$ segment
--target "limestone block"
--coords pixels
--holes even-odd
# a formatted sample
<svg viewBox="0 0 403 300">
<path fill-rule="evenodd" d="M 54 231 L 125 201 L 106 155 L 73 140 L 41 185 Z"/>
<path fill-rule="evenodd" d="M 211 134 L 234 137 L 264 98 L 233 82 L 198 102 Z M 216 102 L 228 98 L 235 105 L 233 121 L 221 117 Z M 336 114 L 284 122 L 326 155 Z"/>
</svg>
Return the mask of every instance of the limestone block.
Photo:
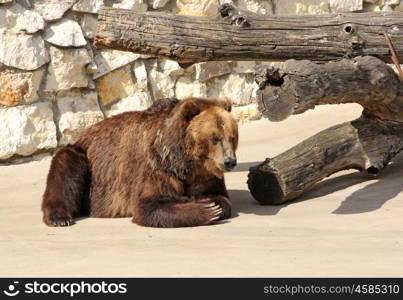
<svg viewBox="0 0 403 300">
<path fill-rule="evenodd" d="M 57 95 L 56 103 L 58 110 L 57 122 L 61 137 L 60 135 L 59 145 L 66 145 L 70 143 L 74 143 L 82 132 L 87 128 L 104 119 L 104 116 L 98 104 L 97 95 L 96 91 L 87 91 L 83 92 L 79 90 L 70 90 L 72 91 L 62 92 Z"/>
<path fill-rule="evenodd" d="M 221 77 L 215 78 L 207 82 L 207 96 L 213 98 L 222 98 L 226 97 L 230 98 L 233 102 L 235 106 L 245 105 L 250 104 L 254 102 L 256 98 L 256 92 L 258 88 L 257 84 L 255 83 L 254 78 L 252 74 L 232 74 Z"/>
<path fill-rule="evenodd" d="M 10 32 L 17 33 L 29 33 L 31 34 L 44 29 L 45 23 L 41 15 L 34 11 L 28 9 L 24 7 L 17 3 L 14 3 L 10 6 L 0 6 L 0 28 L 6 29 Z"/>
<path fill-rule="evenodd" d="M 329 4 L 328 0 L 286 0 L 288 1 L 280 0 L 274 0 L 275 6 L 275 13 L 278 15 L 287 15 L 291 14 L 291 15 L 295 14 L 299 15 L 310 14 L 326 14 L 330 12 L 329 8 Z"/>
<path fill-rule="evenodd" d="M 33 10 L 37 12 L 47 21 L 52 21 L 56 20 L 61 19 L 66 11 L 70 9 L 77 0 L 34 0 L 33 2 L 32 0 Z"/>
<path fill-rule="evenodd" d="M 38 96 L 37 92 L 40 86 L 44 72 L 44 68 L 31 72 L 14 71 L 10 70 L 5 70 L 0 72 L 0 104 L 6 106 L 15 106 L 15 105 L 32 103 L 38 99 Z"/>
<path fill-rule="evenodd" d="M 213 16 L 217 15 L 219 6 L 219 1 L 215 0 L 202 0 L 204 1 L 196 0 L 178 0 L 176 1 L 177 9 L 177 14 L 183 15 L 198 16 Z"/>
<path fill-rule="evenodd" d="M 85 46 L 87 43 L 80 26 L 76 21 L 68 19 L 63 19 L 53 23 L 48 26 L 45 31 L 44 35 L 44 39 L 48 42 L 54 45 L 64 47 L 78 47 Z"/>
<path fill-rule="evenodd" d="M 144 56 L 130 52 L 115 50 L 104 49 L 97 52 L 95 55 L 94 59 L 97 66 L 97 70 L 93 77 L 95 79 L 96 79 L 112 71 L 122 67 Z"/>
<path fill-rule="evenodd" d="M 53 120 L 53 114 L 51 102 L 38 102 L 33 104 L 6 108 L 0 108 L 0 160 L 4 160 L 16 155 L 20 155 L 25 156 L 30 155 L 39 150 L 55 148 L 57 144 L 56 127 Z"/>
<path fill-rule="evenodd" d="M 126 98 L 135 94 L 137 89 L 136 90 L 136 85 L 130 71 L 130 66 L 125 66 L 125 67 L 115 70 L 97 79 L 96 83 L 96 87 L 99 96 L 103 104 L 106 105 L 118 100 Z"/>
<path fill-rule="evenodd" d="M 362 0 L 329 0 L 329 4 L 330 10 L 333 13 L 344 12 L 348 12 L 359 11 L 363 9 L 363 4 Z"/>
<path fill-rule="evenodd" d="M 77 87 L 87 87 L 89 82 L 89 81 L 86 69 L 86 65 L 91 62 L 91 58 L 85 48 L 69 49 L 62 49 L 51 46 L 50 49 L 51 62 L 49 65 L 48 70 L 47 81 L 45 87 L 45 91 L 54 91 L 65 90 Z"/>
<path fill-rule="evenodd" d="M 16 34 L 0 28 L 0 62 L 7 66 L 13 67 L 24 70 L 33 70 L 37 69 L 49 61 L 49 56 L 43 40 L 40 35 Z"/>
</svg>

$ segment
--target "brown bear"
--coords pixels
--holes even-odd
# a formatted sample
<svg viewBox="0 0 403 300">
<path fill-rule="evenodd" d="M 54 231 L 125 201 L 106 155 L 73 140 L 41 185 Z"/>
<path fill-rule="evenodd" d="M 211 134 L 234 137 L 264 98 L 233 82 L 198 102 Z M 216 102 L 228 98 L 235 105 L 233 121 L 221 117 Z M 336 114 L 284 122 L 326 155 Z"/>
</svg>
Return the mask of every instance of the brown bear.
<svg viewBox="0 0 403 300">
<path fill-rule="evenodd" d="M 132 217 L 133 222 L 144 226 L 159 227 L 177 227 L 206 225 L 222 219 L 229 218 L 231 214 L 231 205 L 224 181 L 224 172 L 233 169 L 236 164 L 236 150 L 238 142 L 238 133 L 237 124 L 231 115 L 231 102 L 227 99 L 205 99 L 192 98 L 181 101 L 174 99 L 161 99 L 146 110 L 123 113 L 99 122 L 85 131 L 75 144 L 66 146 L 57 151 L 52 161 L 42 202 L 43 222 L 50 226 L 68 226 L 73 224 L 73 218 L 81 216 L 104 217 Z"/>
</svg>

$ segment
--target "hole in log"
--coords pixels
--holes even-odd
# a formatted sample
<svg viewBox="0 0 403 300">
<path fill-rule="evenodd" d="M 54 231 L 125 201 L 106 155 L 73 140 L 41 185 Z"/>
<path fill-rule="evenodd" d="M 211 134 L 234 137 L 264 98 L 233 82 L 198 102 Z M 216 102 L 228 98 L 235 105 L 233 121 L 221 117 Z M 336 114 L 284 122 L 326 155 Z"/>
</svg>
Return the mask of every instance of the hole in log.
<svg viewBox="0 0 403 300">
<path fill-rule="evenodd" d="M 355 30 L 354 29 L 353 25 L 346 25 L 344 28 L 344 30 L 345 32 L 350 34 L 354 33 Z"/>
<path fill-rule="evenodd" d="M 265 69 L 261 69 L 256 71 L 255 76 L 255 81 L 258 85 L 260 90 L 264 89 L 267 85 L 275 86 L 278 87 L 283 85 L 284 81 L 284 77 L 286 74 L 281 75 L 278 68 L 267 68 Z"/>
<path fill-rule="evenodd" d="M 279 79 L 275 78 L 268 78 L 267 82 L 269 82 L 267 83 L 273 86 L 281 86 L 284 82 L 284 80 L 281 76 Z"/>
<path fill-rule="evenodd" d="M 283 76 L 281 76 L 278 70 L 268 75 L 267 76 L 267 81 L 266 79 L 267 84 L 274 86 L 280 86 L 284 83 L 284 79 Z"/>
<path fill-rule="evenodd" d="M 377 175 L 379 172 L 378 168 L 372 166 L 367 169 L 367 173 L 370 174 Z"/>
</svg>

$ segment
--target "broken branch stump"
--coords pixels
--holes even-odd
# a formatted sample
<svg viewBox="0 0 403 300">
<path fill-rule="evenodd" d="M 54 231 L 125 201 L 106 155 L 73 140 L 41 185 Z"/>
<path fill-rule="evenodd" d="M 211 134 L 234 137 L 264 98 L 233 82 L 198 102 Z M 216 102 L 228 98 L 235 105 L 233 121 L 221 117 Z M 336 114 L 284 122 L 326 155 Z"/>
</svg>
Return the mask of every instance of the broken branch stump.
<svg viewBox="0 0 403 300">
<path fill-rule="evenodd" d="M 336 172 L 347 169 L 355 169 L 377 175 L 403 147 L 403 86 L 395 72 L 388 66 L 377 58 L 367 56 L 319 65 L 308 61 L 287 60 L 281 68 L 272 68 L 261 70 L 256 79 L 260 87 L 258 94 L 259 108 L 265 117 L 273 121 L 281 121 L 293 114 L 299 114 L 320 104 L 359 103 L 364 107 L 362 116 L 356 120 L 328 128 L 302 142 L 285 152 L 250 169 L 248 177 L 248 186 L 255 199 L 263 204 L 280 204 L 298 197 L 322 179 Z"/>
</svg>

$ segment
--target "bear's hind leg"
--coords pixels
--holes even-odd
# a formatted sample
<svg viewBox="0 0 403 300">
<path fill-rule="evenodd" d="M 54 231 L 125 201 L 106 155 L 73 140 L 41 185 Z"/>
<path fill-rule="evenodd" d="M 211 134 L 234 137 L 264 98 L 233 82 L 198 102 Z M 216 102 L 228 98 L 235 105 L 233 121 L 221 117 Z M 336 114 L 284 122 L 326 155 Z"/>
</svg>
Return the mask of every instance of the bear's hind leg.
<svg viewBox="0 0 403 300">
<path fill-rule="evenodd" d="M 173 202 L 172 199 L 162 199 L 158 201 L 149 199 L 147 200 L 144 199 L 137 208 L 133 218 L 133 222 L 143 226 L 156 227 L 184 227 L 208 225 L 219 219 L 222 212 L 222 208 L 211 201 L 185 202 Z"/>
<path fill-rule="evenodd" d="M 80 147 L 69 145 L 62 148 L 57 152 L 52 160 L 50 169 L 48 175 L 46 189 L 44 194 L 42 203 L 43 219 L 44 223 L 49 226 L 69 226 L 73 224 L 73 217 L 88 214 L 88 205 L 89 201 L 86 198 L 89 185 L 89 178 L 90 176 L 88 160 L 84 151 Z"/>
</svg>

